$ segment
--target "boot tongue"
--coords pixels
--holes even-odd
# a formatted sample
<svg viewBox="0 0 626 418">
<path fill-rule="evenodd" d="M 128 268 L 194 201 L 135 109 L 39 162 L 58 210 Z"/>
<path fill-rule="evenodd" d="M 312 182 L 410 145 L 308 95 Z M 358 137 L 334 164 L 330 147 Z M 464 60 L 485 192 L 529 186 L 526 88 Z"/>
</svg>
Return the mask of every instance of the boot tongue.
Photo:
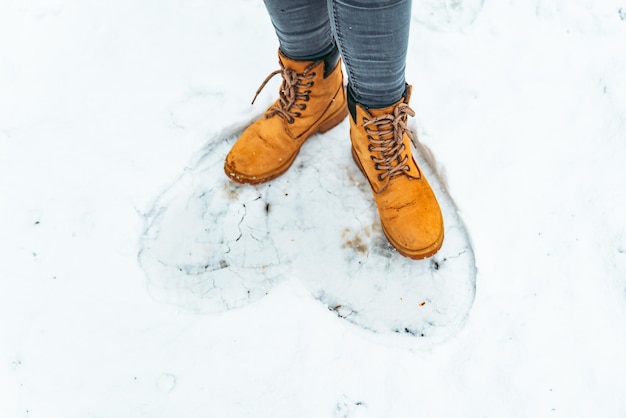
<svg viewBox="0 0 626 418">
<path fill-rule="evenodd" d="M 379 116 L 387 114 L 392 114 L 396 106 L 401 103 L 409 103 L 410 98 L 412 89 L 412 86 L 407 84 L 403 95 L 398 101 L 391 105 L 387 107 L 381 108 L 366 108 L 367 112 L 373 117 Z"/>
<path fill-rule="evenodd" d="M 284 67 L 295 71 L 296 73 L 301 74 L 305 71 L 305 69 L 311 65 L 315 61 L 306 61 L 294 60 L 287 57 L 281 52 L 279 50 L 279 58 L 281 62 Z"/>
</svg>

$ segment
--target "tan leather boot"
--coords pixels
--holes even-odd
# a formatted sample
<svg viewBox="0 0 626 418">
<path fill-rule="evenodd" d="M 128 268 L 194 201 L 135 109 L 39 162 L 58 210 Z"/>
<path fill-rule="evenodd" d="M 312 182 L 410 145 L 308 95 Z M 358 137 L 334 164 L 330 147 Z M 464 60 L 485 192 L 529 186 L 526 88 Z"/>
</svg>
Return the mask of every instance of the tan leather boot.
<svg viewBox="0 0 626 418">
<path fill-rule="evenodd" d="M 367 109 L 354 101 L 350 93 L 348 98 L 351 115 L 350 133 L 352 142 L 352 150 L 355 161 L 370 183 L 374 198 L 378 208 L 383 230 L 389 241 L 402 255 L 415 259 L 422 259 L 433 255 L 442 247 L 444 232 L 442 213 L 431 187 L 413 158 L 411 148 L 411 134 L 406 124 L 408 116 L 415 115 L 408 105 L 412 87 L 408 86 L 404 97 L 398 102 L 390 107 L 379 109 Z"/>
<path fill-rule="evenodd" d="M 327 131 L 342 121 L 348 113 L 339 54 L 337 50 L 318 61 L 300 61 L 289 59 L 279 51 L 279 63 L 281 68 L 268 76 L 259 89 L 257 95 L 273 75 L 281 74 L 283 78 L 278 100 L 268 108 L 264 116 L 247 128 L 236 142 L 226 158 L 224 169 L 227 175 L 236 182 L 254 184 L 265 182 L 275 178 L 282 174 L 290 167 L 304 142 L 313 134 Z"/>
</svg>

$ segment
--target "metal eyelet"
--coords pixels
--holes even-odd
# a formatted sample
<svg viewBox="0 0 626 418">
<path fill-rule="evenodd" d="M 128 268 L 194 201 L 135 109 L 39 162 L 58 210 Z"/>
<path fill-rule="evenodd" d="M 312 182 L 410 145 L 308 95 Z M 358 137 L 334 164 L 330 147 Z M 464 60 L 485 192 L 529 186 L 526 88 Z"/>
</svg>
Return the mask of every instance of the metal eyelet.
<svg viewBox="0 0 626 418">
<path fill-rule="evenodd" d="M 379 181 L 383 181 L 382 175 L 378 175 L 378 177 L 377 177 Z"/>
<path fill-rule="evenodd" d="M 368 151 L 373 152 L 373 147 L 370 143 L 368 146 Z M 369 135 L 368 138 L 369 139 L 370 139 Z"/>
</svg>

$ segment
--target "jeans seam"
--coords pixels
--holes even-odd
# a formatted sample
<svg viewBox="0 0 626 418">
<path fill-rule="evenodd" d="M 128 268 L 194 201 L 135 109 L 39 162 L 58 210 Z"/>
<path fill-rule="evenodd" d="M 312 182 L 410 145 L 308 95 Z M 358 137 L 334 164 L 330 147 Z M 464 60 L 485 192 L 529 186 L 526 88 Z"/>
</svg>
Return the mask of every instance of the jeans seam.
<svg viewBox="0 0 626 418">
<path fill-rule="evenodd" d="M 337 7 L 336 1 L 332 1 L 333 12 L 333 16 L 332 16 L 336 33 L 335 34 L 336 41 L 341 47 L 341 54 L 344 62 L 346 66 L 348 75 L 349 83 L 352 89 L 356 96 L 359 96 L 358 91 L 357 84 L 353 76 L 351 69 L 351 58 L 347 51 L 345 44 L 345 42 L 340 35 L 340 28 L 339 19 L 337 19 L 338 12 Z"/>
</svg>

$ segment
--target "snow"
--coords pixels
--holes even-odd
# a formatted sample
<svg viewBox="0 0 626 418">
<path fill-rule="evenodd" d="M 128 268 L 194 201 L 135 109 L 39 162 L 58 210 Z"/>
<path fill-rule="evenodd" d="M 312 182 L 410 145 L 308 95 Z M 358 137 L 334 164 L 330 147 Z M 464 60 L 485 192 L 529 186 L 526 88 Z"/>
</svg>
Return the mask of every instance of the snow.
<svg viewBox="0 0 626 418">
<path fill-rule="evenodd" d="M 200 314 L 153 299 L 137 257 L 145 217 L 160 194 L 198 160 L 200 150 L 219 133 L 245 125 L 272 100 L 276 84 L 266 88 L 253 107 L 249 103 L 262 79 L 276 68 L 276 40 L 262 3 L 243 0 L 213 4 L 197 0 L 174 2 L 66 0 L 4 0 L 0 8 L 0 281 L 0 417 L 350 417 L 623 417 L 626 412 L 626 325 L 626 168 L 626 56 L 622 53 L 626 32 L 626 2 L 610 0 L 415 1 L 407 77 L 413 86 L 414 125 L 422 142 L 431 149 L 472 238 L 478 271 L 476 300 L 463 330 L 447 342 L 426 348 L 377 337 L 333 315 L 296 279 L 282 282 L 257 302 L 226 312 Z"/>
</svg>

